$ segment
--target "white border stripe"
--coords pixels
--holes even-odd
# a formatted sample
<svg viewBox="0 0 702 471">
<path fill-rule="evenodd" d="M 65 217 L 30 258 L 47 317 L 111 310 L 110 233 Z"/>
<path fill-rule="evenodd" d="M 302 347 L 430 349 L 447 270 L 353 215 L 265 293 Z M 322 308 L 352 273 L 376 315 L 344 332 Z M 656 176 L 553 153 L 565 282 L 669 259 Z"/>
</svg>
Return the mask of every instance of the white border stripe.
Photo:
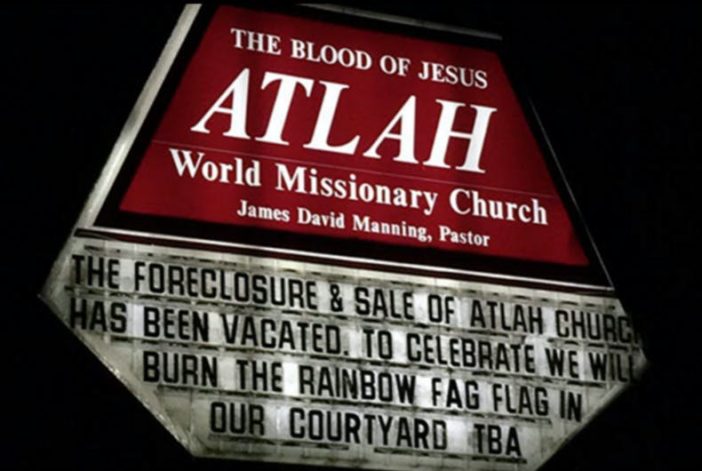
<svg viewBox="0 0 702 471">
<path fill-rule="evenodd" d="M 201 5 L 190 4 L 185 6 L 183 11 L 156 64 L 145 84 L 112 150 L 109 158 L 75 226 L 93 226 L 98 213 L 122 166 L 135 140 L 176 57 L 189 31 Z"/>
</svg>

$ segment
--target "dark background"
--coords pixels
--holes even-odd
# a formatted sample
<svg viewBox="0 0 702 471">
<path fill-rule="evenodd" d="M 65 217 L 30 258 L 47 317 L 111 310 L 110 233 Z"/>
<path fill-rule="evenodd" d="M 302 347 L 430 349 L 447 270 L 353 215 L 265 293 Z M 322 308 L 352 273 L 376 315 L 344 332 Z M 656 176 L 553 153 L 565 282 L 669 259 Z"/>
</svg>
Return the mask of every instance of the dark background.
<svg viewBox="0 0 702 471">
<path fill-rule="evenodd" d="M 642 334 L 649 367 L 643 378 L 559 452 L 544 469 L 594 470 L 625 469 L 650 470 L 699 469 L 702 426 L 700 375 L 700 322 L 697 236 L 700 216 L 700 159 L 701 15 L 695 7 L 683 5 L 565 5 L 468 2 L 460 7 L 436 1 L 395 6 L 391 2 L 373 6 L 392 13 L 501 33 L 542 121 L 623 303 Z M 3 357 L 3 433 L 1 463 L 2 469 L 247 469 L 248 464 L 192 459 L 151 415 L 80 343 L 36 297 L 180 12 L 180 6 L 86 6 L 4 7 L 0 8 L 2 144 L 0 160 L 3 216 L 2 309 Z M 257 469 L 278 469 L 258 462 Z"/>
</svg>

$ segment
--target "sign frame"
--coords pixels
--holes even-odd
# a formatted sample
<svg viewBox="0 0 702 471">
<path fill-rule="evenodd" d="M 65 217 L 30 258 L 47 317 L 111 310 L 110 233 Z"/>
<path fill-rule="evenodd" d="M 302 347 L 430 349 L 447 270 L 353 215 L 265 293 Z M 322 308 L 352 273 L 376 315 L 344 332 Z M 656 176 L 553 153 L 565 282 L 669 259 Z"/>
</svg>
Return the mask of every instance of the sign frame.
<svg viewBox="0 0 702 471">
<path fill-rule="evenodd" d="M 498 52 L 533 133 L 538 142 L 551 175 L 593 269 L 586 273 L 575 273 L 537 265 L 512 271 L 502 267 L 516 263 L 512 260 L 482 265 L 475 269 L 411 263 L 397 260 L 382 260 L 336 253 L 316 253 L 310 250 L 271 246 L 264 247 L 238 242 L 213 241 L 200 238 L 161 234 L 155 231 L 118 229 L 101 224 L 100 214 L 139 137 L 143 135 L 150 119 L 153 124 L 154 103 L 164 94 L 164 85 L 178 67 L 178 58 L 191 31 L 203 25 L 214 11 L 214 6 L 186 5 L 152 72 L 146 82 L 110 153 L 109 157 L 92 191 L 54 265 L 42 291 L 47 294 L 60 275 L 62 261 L 68 256 L 73 236 L 129 242 L 149 243 L 187 249 L 204 249 L 248 255 L 257 255 L 322 264 L 329 264 L 419 275 L 438 275 L 454 279 L 539 288 L 545 288 L 610 297 L 614 297 L 614 288 L 606 268 L 582 216 L 555 152 L 532 103 L 515 80 L 514 68 L 510 62 L 499 36 L 459 27 L 449 26 L 333 5 L 303 5 L 292 7 L 268 7 L 264 10 L 338 21 L 346 24 L 395 29 L 406 34 L 460 42 L 485 45 Z M 136 396 L 142 399 L 143 391 L 137 389 L 138 380 L 114 367 L 107 359 L 107 354 L 81 338 L 83 342 L 118 379 Z M 182 434 L 154 400 L 143 403 L 182 445 L 189 449 L 189 437 Z M 615 388 L 608 392 L 602 404 L 608 404 L 627 388 Z M 575 431 L 560 444 L 560 449 L 588 424 L 586 420 L 577 426 Z M 57 306 L 43 293 L 41 298 L 57 313 Z"/>
</svg>

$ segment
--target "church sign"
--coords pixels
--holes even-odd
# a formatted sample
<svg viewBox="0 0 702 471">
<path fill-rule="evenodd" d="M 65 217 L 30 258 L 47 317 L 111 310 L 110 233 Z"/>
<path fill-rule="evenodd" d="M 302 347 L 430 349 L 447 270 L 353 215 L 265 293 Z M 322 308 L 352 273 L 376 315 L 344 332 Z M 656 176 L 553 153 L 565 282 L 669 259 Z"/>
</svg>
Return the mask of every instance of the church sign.
<svg viewBox="0 0 702 471">
<path fill-rule="evenodd" d="M 536 118 L 513 83 L 495 36 L 357 12 L 307 7 L 269 12 L 234 6 L 186 7 L 41 295 L 51 308 L 187 449 L 197 456 L 372 469 L 536 469 L 639 374 L 645 363 L 639 341 L 582 224 Z"/>
</svg>

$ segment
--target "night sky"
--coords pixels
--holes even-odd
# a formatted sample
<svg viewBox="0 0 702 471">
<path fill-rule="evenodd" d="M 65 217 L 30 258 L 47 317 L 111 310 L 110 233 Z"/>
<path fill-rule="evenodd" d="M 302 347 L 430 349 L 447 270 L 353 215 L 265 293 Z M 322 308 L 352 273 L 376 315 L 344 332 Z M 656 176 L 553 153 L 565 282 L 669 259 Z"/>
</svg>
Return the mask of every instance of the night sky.
<svg viewBox="0 0 702 471">
<path fill-rule="evenodd" d="M 693 6 L 577 5 L 474 3 L 458 7 L 435 1 L 426 5 L 382 6 L 386 12 L 501 33 L 519 77 L 540 116 L 583 215 L 623 303 L 641 333 L 649 366 L 643 377 L 566 446 L 544 469 L 597 470 L 611 469 L 666 470 L 699 467 L 698 439 L 702 438 L 699 357 L 700 320 L 698 263 L 700 146 L 699 116 L 701 75 L 699 14 Z M 60 322 L 37 296 L 180 12 L 180 6 L 53 7 L 0 8 L 2 45 L 6 51 L 2 60 L 3 155 L 0 159 L 4 213 L 9 215 L 3 227 L 5 260 L 2 266 L 5 362 L 10 372 L 4 375 L 4 411 L 3 469 L 247 469 L 247 464 L 193 459 L 84 346 Z M 256 464 L 257 469 L 278 469 L 275 465 Z"/>
</svg>

